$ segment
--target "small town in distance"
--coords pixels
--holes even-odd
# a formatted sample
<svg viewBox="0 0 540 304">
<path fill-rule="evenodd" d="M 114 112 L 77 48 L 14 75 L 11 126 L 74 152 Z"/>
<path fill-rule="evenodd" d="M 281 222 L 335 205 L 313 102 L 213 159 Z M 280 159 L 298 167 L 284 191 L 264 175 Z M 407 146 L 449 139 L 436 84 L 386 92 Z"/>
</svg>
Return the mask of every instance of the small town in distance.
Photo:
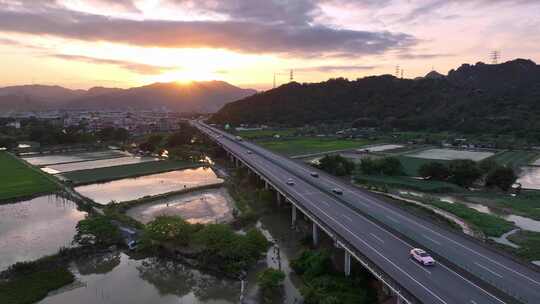
<svg viewBox="0 0 540 304">
<path fill-rule="evenodd" d="M 0 73 L 0 304 L 128 303 L 251 304 L 502 304 L 540 304 L 540 73 L 537 25 L 539 4 L 533 1 L 379 1 L 234 1 L 204 2 L 162 0 L 114 1 L 96 0 L 4 1 L 0 7 L 0 62 L 5 73 Z"/>
</svg>

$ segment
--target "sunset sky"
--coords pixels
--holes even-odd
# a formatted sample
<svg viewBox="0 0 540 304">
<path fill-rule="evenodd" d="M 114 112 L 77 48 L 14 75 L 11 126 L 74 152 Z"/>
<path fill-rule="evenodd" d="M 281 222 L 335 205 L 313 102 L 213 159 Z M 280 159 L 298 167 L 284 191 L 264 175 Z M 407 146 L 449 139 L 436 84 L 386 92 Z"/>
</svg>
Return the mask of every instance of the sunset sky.
<svg viewBox="0 0 540 304">
<path fill-rule="evenodd" d="M 540 61 L 540 1 L 534 0 L 233 0 L 0 0 L 0 86 L 35 83 L 60 85 L 72 88 L 88 88 L 93 86 L 130 87 L 161 81 L 223 80 L 242 87 L 265 89 L 272 87 L 272 78 L 276 72 L 278 84 L 287 83 L 289 69 L 295 69 L 295 80 L 302 82 L 320 81 L 340 76 L 352 79 L 369 75 L 393 73 L 397 64 L 403 67 L 406 78 L 424 75 L 433 68 L 443 73 L 464 63 L 488 62 L 491 50 L 500 50 L 502 62 L 519 57 Z"/>
</svg>

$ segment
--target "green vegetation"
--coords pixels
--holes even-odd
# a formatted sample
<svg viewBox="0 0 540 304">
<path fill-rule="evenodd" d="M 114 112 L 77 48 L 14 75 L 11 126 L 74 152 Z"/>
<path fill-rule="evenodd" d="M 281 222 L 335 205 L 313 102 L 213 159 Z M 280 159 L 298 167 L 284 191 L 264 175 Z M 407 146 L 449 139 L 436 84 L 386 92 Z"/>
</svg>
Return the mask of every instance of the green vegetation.
<svg viewBox="0 0 540 304">
<path fill-rule="evenodd" d="M 332 265 L 329 254 L 324 251 L 304 251 L 298 258 L 292 261 L 291 265 L 295 271 L 300 275 L 304 284 L 300 290 L 306 304 L 322 304 L 329 303 L 352 304 L 358 304 L 377 303 L 377 297 L 373 288 L 368 285 L 371 278 L 367 272 L 359 274 L 354 274 L 350 277 L 345 277 L 342 273 L 338 273 L 332 269 Z"/>
<path fill-rule="evenodd" d="M 31 271 L 5 282 L 0 282 L 0 303 L 7 304 L 27 304 L 34 303 L 46 297 L 49 291 L 57 289 L 74 281 L 74 275 L 65 267 L 61 267 L 56 269 L 46 270 Z"/>
<path fill-rule="evenodd" d="M 514 250 L 518 255 L 530 261 L 540 260 L 540 232 L 525 231 L 521 230 L 511 235 L 507 238 L 512 242 L 520 246 L 520 248 Z"/>
<path fill-rule="evenodd" d="M 121 236 L 117 226 L 112 223 L 110 218 L 103 216 L 93 216 L 82 220 L 76 225 L 77 233 L 74 238 L 74 240 L 83 245 L 94 244 L 102 246 L 105 246 L 119 243 L 121 240 Z"/>
<path fill-rule="evenodd" d="M 495 237 L 499 237 L 503 234 L 513 229 L 514 227 L 513 223 L 495 215 L 482 213 L 466 206 L 458 203 L 451 204 L 437 200 L 429 200 L 428 203 L 438 208 L 449 212 L 469 223 L 473 225 L 481 231 L 487 236 Z"/>
<path fill-rule="evenodd" d="M 500 167 L 494 169 L 487 174 L 486 181 L 486 186 L 495 186 L 504 191 L 507 191 L 514 183 L 518 179 L 512 168 L 508 167 Z"/>
<path fill-rule="evenodd" d="M 515 151 L 507 151 L 494 155 L 488 159 L 493 160 L 500 165 L 504 166 L 515 167 L 526 165 L 538 158 L 538 153 L 533 151 L 522 151 L 519 150 Z"/>
<path fill-rule="evenodd" d="M 259 272 L 257 275 L 257 284 L 264 290 L 272 290 L 280 286 L 283 282 L 286 276 L 284 272 L 276 269 L 268 268 Z"/>
<path fill-rule="evenodd" d="M 294 136 L 296 132 L 296 129 L 289 129 L 273 130 L 266 129 L 262 130 L 255 130 L 235 131 L 234 133 L 246 139 L 250 139 L 269 138 L 274 136 L 275 135 L 279 135 L 281 138 Z"/>
<path fill-rule="evenodd" d="M 57 186 L 44 174 L 27 166 L 19 160 L 5 152 L 0 152 L 0 200 L 12 199 L 23 196 L 27 196 L 45 193 L 49 193 L 57 190 Z"/>
<path fill-rule="evenodd" d="M 347 139 L 325 138 L 320 138 L 314 137 L 312 138 L 301 138 L 277 140 L 258 141 L 258 144 L 266 148 L 276 152 L 291 156 L 326 152 L 338 150 L 356 149 L 374 142 L 367 140 L 355 140 Z"/>
<path fill-rule="evenodd" d="M 464 190 L 457 185 L 450 183 L 441 181 L 429 180 L 421 180 L 403 176 L 364 175 L 360 174 L 355 176 L 355 181 L 362 184 L 372 184 L 383 185 L 388 188 L 404 188 L 426 192 L 438 192 L 438 193 L 455 191 L 460 192 Z"/>
<path fill-rule="evenodd" d="M 71 181 L 76 185 L 93 183 L 118 179 L 145 175 L 193 167 L 200 166 L 200 164 L 186 161 L 163 160 L 161 161 L 155 161 L 124 165 L 75 171 L 63 173 L 60 175 Z"/>
<path fill-rule="evenodd" d="M 155 249 L 160 246 L 173 246 L 176 248 L 189 248 L 196 251 L 196 255 L 198 262 L 204 265 L 211 265 L 229 274 L 237 274 L 254 264 L 268 248 L 269 244 L 265 237 L 258 230 L 254 229 L 249 230 L 245 235 L 237 234 L 230 226 L 222 224 L 210 224 L 206 225 L 196 224 L 190 224 L 181 218 L 174 216 L 160 216 L 153 221 L 147 224 L 144 230 L 142 242 L 142 248 L 149 250 Z"/>
<path fill-rule="evenodd" d="M 514 197 L 507 195 L 503 195 L 496 193 L 472 193 L 465 195 L 465 198 L 470 201 L 483 204 L 502 212 L 511 213 L 532 218 L 536 220 L 540 220 L 540 191 L 522 191 L 519 195 Z"/>
<path fill-rule="evenodd" d="M 447 165 L 449 161 L 443 160 L 435 160 L 419 158 L 406 156 L 398 156 L 397 158 L 399 159 L 402 165 L 403 169 L 403 170 L 406 175 L 416 177 L 421 175 L 419 170 L 424 164 L 435 162 Z"/>
<path fill-rule="evenodd" d="M 362 159 L 360 163 L 359 168 L 362 173 L 366 175 L 377 175 L 394 176 L 401 175 L 403 171 L 402 166 L 398 158 L 394 157 L 386 157 L 377 159 L 367 158 Z"/>
<path fill-rule="evenodd" d="M 316 167 L 324 171 L 337 176 L 345 176 L 351 174 L 355 168 L 355 163 L 339 155 L 327 155 L 320 159 Z"/>
</svg>

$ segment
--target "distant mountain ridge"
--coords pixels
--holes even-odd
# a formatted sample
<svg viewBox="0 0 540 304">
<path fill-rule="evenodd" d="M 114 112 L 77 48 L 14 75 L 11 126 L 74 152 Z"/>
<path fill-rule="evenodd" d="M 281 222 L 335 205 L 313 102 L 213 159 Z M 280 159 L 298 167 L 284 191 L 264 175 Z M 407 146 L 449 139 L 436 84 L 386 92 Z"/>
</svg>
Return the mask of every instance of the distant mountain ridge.
<svg viewBox="0 0 540 304">
<path fill-rule="evenodd" d="M 239 88 L 222 81 L 205 81 L 203 82 L 193 82 L 188 84 L 170 83 L 156 83 L 145 86 L 126 89 L 97 87 L 86 90 L 73 90 L 57 86 L 33 85 L 13 86 L 0 88 L 0 109 L 5 111 L 14 110 L 21 111 L 55 109 L 84 109 L 91 110 L 114 109 L 166 109 L 181 112 L 213 113 L 227 103 L 256 93 L 255 90 Z"/>
<path fill-rule="evenodd" d="M 530 60 L 517 59 L 504 63 L 495 65 L 480 63 L 473 65 L 464 64 L 455 70 L 451 70 L 447 76 L 438 73 L 414 80 L 408 79 L 399 79 L 391 75 L 373 76 L 350 81 L 342 78 L 334 79 L 319 83 L 301 84 L 295 82 L 227 104 L 211 118 L 211 122 L 236 124 L 245 123 L 301 125 L 323 122 L 356 122 L 357 127 L 367 122 L 372 126 L 416 130 L 456 130 L 466 132 L 481 132 L 486 131 L 506 133 L 519 132 L 524 136 L 537 136 L 540 142 L 540 66 Z"/>
</svg>

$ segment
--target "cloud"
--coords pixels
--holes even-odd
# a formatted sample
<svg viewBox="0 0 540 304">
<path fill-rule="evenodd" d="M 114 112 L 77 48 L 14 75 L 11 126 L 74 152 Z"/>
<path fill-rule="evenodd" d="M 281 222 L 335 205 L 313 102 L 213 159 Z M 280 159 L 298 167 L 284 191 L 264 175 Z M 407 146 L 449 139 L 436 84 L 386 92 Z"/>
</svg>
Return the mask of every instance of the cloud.
<svg viewBox="0 0 540 304">
<path fill-rule="evenodd" d="M 136 20 L 108 17 L 71 11 L 58 8 L 50 8 L 44 11 L 12 10 L 0 10 L 0 31 L 23 33 L 39 35 L 50 35 L 88 41 L 104 41 L 149 47 L 182 48 L 218 48 L 247 53 L 281 53 L 310 55 L 308 54 L 342 53 L 355 56 L 381 53 L 391 49 L 405 48 L 415 44 L 416 40 L 413 36 L 401 33 L 336 29 L 320 25 L 276 24 L 259 23 L 251 21 L 177 21 L 155 20 Z"/>
<path fill-rule="evenodd" d="M 449 57 L 456 56 L 453 54 L 442 53 L 440 54 L 433 53 L 423 54 L 403 53 L 398 55 L 398 58 L 403 59 L 413 59 L 411 60 L 418 59 L 429 59 L 445 57 Z"/>
<path fill-rule="evenodd" d="M 334 72 L 355 71 L 360 71 L 371 70 L 376 68 L 376 66 L 371 66 L 351 65 L 322 65 L 324 66 L 319 66 L 307 67 L 295 69 L 295 71 L 308 72 Z"/>
<path fill-rule="evenodd" d="M 119 67 L 139 74 L 150 75 L 158 75 L 164 72 L 171 71 L 176 71 L 181 68 L 175 67 L 167 67 L 150 65 L 132 62 L 126 61 L 109 59 L 97 58 L 85 56 L 78 55 L 56 54 L 52 54 L 47 56 L 64 60 L 84 62 L 95 64 L 99 64 L 114 65 Z"/>
</svg>

